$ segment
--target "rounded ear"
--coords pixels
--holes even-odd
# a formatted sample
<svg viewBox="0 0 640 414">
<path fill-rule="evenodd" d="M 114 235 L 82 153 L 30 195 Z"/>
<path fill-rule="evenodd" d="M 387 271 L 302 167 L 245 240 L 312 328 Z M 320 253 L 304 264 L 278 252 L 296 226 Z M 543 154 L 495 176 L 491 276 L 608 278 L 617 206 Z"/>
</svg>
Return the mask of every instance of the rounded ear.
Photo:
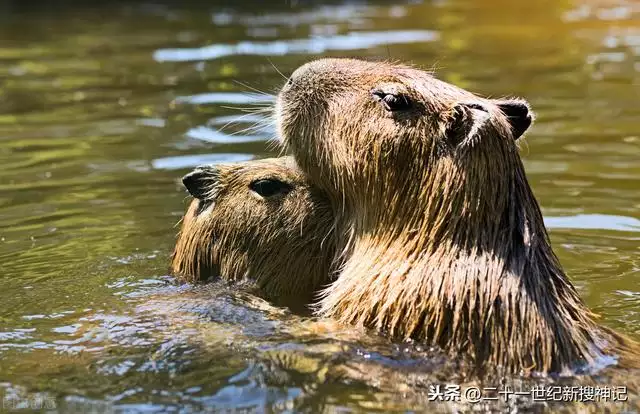
<svg viewBox="0 0 640 414">
<path fill-rule="evenodd" d="M 474 138 L 482 127 L 489 121 L 489 112 L 484 106 L 478 103 L 466 103 L 462 102 L 457 104 L 451 109 L 450 122 L 447 133 L 447 139 L 450 145 L 455 148 L 462 145 L 473 144 Z"/>
<path fill-rule="evenodd" d="M 531 125 L 534 119 L 534 115 L 529 104 L 525 100 L 519 99 L 509 99 L 507 100 L 498 100 L 494 101 L 497 105 L 507 117 L 508 121 L 510 123 L 514 141 L 521 137 L 524 133 Z"/>
<path fill-rule="evenodd" d="M 214 166 L 199 166 L 191 172 L 184 176 L 182 179 L 183 184 L 187 190 L 194 198 L 202 200 L 212 196 L 212 191 L 216 186 L 219 180 L 219 172 Z"/>
</svg>

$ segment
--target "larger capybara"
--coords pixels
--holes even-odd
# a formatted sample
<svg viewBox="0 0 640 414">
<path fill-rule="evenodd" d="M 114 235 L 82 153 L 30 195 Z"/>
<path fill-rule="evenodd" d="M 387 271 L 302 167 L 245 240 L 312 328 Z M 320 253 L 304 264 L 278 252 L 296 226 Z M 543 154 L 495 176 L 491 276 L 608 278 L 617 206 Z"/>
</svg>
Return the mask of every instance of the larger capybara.
<svg viewBox="0 0 640 414">
<path fill-rule="evenodd" d="M 502 372 L 551 372 L 596 363 L 601 357 L 623 355 L 624 364 L 633 364 L 636 345 L 595 322 L 597 318 L 583 303 L 552 250 L 539 206 L 526 177 L 515 141 L 531 126 L 533 115 L 527 102 L 521 99 L 486 99 L 437 79 L 429 73 L 405 65 L 347 59 L 321 59 L 297 68 L 280 92 L 276 104 L 276 122 L 281 139 L 312 182 L 329 195 L 337 218 L 338 278 L 324 291 L 317 313 L 345 322 L 375 328 L 401 340 L 410 338 L 441 347 L 451 355 L 465 358 L 480 371 L 498 369 Z"/>
<path fill-rule="evenodd" d="M 334 221 L 327 197 L 307 181 L 290 157 L 200 167 L 183 177 L 183 183 L 194 199 L 184 217 L 172 259 L 172 272 L 184 280 L 193 282 L 219 277 L 229 281 L 247 283 L 262 296 L 276 303 L 289 305 L 297 309 L 313 300 L 315 293 L 329 283 L 331 262 L 335 251 L 332 229 Z"/>
</svg>

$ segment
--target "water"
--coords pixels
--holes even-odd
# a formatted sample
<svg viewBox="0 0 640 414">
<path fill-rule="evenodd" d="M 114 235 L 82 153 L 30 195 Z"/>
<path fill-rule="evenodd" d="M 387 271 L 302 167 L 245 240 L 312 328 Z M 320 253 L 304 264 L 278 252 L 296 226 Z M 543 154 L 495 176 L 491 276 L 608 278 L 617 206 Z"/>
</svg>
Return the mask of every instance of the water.
<svg viewBox="0 0 640 414">
<path fill-rule="evenodd" d="M 250 128 L 265 119 L 258 113 L 239 119 L 249 109 L 268 105 L 286 74 L 305 61 L 320 55 L 398 59 L 436 70 L 439 77 L 486 96 L 526 96 L 539 116 L 521 151 L 530 180 L 543 208 L 556 252 L 584 298 L 605 324 L 640 339 L 640 250 L 640 9 L 634 1 L 487 1 L 363 2 L 239 2 L 105 2 L 89 6 L 89 2 L 0 2 L 0 354 L 0 394 L 5 408 L 39 406 L 64 412 L 103 412 L 241 410 L 248 412 L 367 410 L 391 411 L 451 409 L 426 401 L 428 384 L 451 381 L 451 372 L 419 346 L 391 344 L 374 335 L 305 319 L 223 286 L 178 286 L 167 273 L 168 259 L 187 198 L 178 179 L 196 164 L 247 160 L 277 154 L 269 141 L 273 128 Z M 640 376 L 632 372 L 616 385 L 638 384 Z M 515 401 L 511 408 L 528 409 L 528 401 Z"/>
</svg>

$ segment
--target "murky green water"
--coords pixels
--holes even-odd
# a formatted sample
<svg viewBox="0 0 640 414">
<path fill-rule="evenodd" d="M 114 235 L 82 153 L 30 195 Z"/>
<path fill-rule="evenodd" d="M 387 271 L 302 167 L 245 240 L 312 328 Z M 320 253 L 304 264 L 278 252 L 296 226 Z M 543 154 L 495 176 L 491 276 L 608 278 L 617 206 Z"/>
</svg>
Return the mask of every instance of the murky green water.
<svg viewBox="0 0 640 414">
<path fill-rule="evenodd" d="M 286 75 L 303 62 L 321 55 L 391 58 L 435 69 L 441 78 L 487 96 L 526 96 L 538 113 L 538 120 L 522 150 L 530 180 L 544 210 L 556 252 L 587 302 L 608 325 L 640 338 L 640 12 L 634 1 L 433 1 L 417 2 L 337 2 L 323 6 L 315 2 L 192 2 L 168 4 L 110 3 L 95 6 L 0 3 L 0 397 L 5 409 L 31 403 L 64 412 L 129 412 L 238 410 L 242 412 L 437 409 L 426 397 L 429 381 L 449 381 L 447 372 L 426 364 L 419 347 L 401 347 L 364 333 L 326 328 L 224 287 L 176 286 L 167 274 L 168 259 L 186 199 L 177 179 L 195 165 L 210 162 L 251 159 L 274 154 L 271 129 L 252 131 L 257 115 L 227 124 L 270 100 L 254 91 L 274 92 L 283 81 L 276 68 Z"/>
</svg>

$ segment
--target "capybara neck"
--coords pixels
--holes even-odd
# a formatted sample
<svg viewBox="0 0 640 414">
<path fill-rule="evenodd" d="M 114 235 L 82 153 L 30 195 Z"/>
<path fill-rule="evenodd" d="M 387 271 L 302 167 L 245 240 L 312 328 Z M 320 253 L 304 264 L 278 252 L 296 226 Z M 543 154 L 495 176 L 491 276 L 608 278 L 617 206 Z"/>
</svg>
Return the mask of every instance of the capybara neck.
<svg viewBox="0 0 640 414">
<path fill-rule="evenodd" d="M 325 290 L 317 312 L 345 322 L 374 327 L 400 339 L 417 339 L 472 361 L 478 371 L 498 369 L 509 371 L 558 371 L 616 353 L 622 340 L 607 328 L 599 327 L 563 271 L 551 248 L 539 206 L 528 183 L 515 141 L 530 127 L 533 117 L 527 103 L 519 99 L 489 100 L 438 80 L 425 72 L 401 65 L 345 59 L 324 59 L 307 64 L 296 70 L 278 96 L 276 107 L 277 125 L 284 142 L 311 180 L 330 195 L 337 218 L 340 271 L 336 281 Z"/>
<path fill-rule="evenodd" d="M 325 291 L 318 308 L 320 314 L 351 323 L 373 327 L 400 339 L 418 338 L 439 346 L 456 354 L 468 355 L 482 371 L 489 366 L 501 366 L 512 372 L 521 370 L 556 371 L 571 363 L 592 363 L 606 351 L 608 336 L 599 330 L 588 310 L 565 275 L 551 248 L 538 206 L 522 174 L 515 174 L 505 188 L 507 194 L 515 194 L 496 207 L 495 216 L 452 214 L 453 205 L 439 205 L 441 213 L 426 217 L 418 204 L 406 203 L 405 208 L 414 212 L 390 231 L 387 226 L 395 217 L 380 210 L 381 227 L 360 226 L 357 221 L 346 227 L 352 235 L 339 278 Z"/>
</svg>

